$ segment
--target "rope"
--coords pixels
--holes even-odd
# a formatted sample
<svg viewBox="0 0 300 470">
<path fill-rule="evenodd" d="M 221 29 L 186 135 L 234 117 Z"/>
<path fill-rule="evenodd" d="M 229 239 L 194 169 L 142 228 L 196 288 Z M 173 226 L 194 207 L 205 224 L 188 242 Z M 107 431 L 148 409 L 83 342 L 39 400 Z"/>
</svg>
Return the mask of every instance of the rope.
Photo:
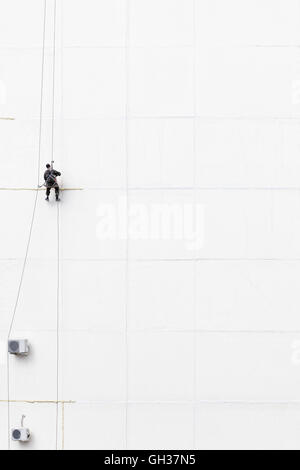
<svg viewBox="0 0 300 470">
<path fill-rule="evenodd" d="M 57 355 L 57 359 L 56 363 L 57 371 L 56 382 L 57 380 L 56 397 L 57 401 L 56 406 L 56 450 L 58 450 L 58 434 L 59 412 L 59 332 L 60 314 L 59 316 L 60 311 L 59 307 L 60 293 L 60 214 L 59 203 L 57 206 L 57 321 L 56 330 L 57 352 L 56 350 Z"/>
<path fill-rule="evenodd" d="M 56 397 L 56 450 L 58 450 L 58 441 L 59 407 L 59 305 L 60 283 L 60 225 L 59 221 L 60 217 L 59 204 L 57 206 L 57 289 L 56 328 Z M 51 148 L 51 152 L 52 168 L 54 161 L 54 152 L 55 130 L 55 105 L 56 89 L 55 85 L 56 71 L 56 48 L 57 6 L 57 0 L 54 0 L 54 14 L 53 37 L 53 74 L 52 79 L 53 83 L 52 92 L 52 125 Z"/>
<path fill-rule="evenodd" d="M 53 163 L 54 159 L 54 134 L 55 112 L 55 85 L 56 63 L 56 18 L 57 4 L 57 0 L 54 0 L 54 10 L 53 41 L 53 74 L 52 78 L 53 82 L 52 93 L 52 128 L 51 149 L 51 154 L 52 158 L 51 159 Z"/>
<path fill-rule="evenodd" d="M 37 205 L 38 197 L 38 192 L 36 189 L 36 192 L 32 214 L 27 245 L 18 289 L 17 296 L 9 329 L 7 339 L 10 339 L 16 315 L 18 306 L 23 283 L 24 276 L 27 264 L 29 250 L 31 242 L 32 234 L 34 223 Z M 44 0 L 44 9 L 43 32 L 42 61 L 41 79 L 40 110 L 39 140 L 38 155 L 38 166 L 37 185 L 39 185 L 39 177 L 41 157 L 41 147 L 42 127 L 43 105 L 44 81 L 45 59 L 45 47 L 46 29 L 47 7 L 47 0 Z M 8 448 L 10 451 L 10 369 L 9 354 L 7 351 L 7 386 L 8 408 Z"/>
</svg>

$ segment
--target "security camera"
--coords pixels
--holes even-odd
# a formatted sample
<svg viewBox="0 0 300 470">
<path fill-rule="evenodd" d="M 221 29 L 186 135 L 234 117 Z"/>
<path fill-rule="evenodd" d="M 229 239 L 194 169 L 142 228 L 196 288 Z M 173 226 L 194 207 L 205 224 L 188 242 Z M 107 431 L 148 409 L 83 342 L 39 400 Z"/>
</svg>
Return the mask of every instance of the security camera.
<svg viewBox="0 0 300 470">
<path fill-rule="evenodd" d="M 10 354 L 22 356 L 27 356 L 29 353 L 29 347 L 28 340 L 26 339 L 20 339 L 18 340 L 9 340 L 8 343 L 8 351 Z"/>
<path fill-rule="evenodd" d="M 13 428 L 11 431 L 11 436 L 13 441 L 22 442 L 28 442 L 31 438 L 31 434 L 29 429 L 24 427 L 23 422 L 24 424 L 25 415 L 23 415 L 22 418 L 21 423 L 21 427 L 17 428 Z"/>
</svg>

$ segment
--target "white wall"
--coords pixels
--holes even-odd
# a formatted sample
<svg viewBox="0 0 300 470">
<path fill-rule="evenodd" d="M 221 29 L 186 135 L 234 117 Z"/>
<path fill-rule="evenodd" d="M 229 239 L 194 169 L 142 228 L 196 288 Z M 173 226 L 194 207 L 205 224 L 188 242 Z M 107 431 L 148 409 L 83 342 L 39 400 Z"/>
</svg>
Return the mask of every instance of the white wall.
<svg viewBox="0 0 300 470">
<path fill-rule="evenodd" d="M 8 398 L 10 425 L 18 424 L 23 413 L 34 437 L 25 448 L 11 442 L 11 449 L 29 449 L 214 448 L 300 448 L 300 374 L 298 353 L 300 337 L 300 244 L 299 192 L 300 112 L 298 91 L 300 76 L 300 0 L 57 0 L 55 127 L 55 166 L 63 172 L 62 187 L 82 190 L 63 192 L 59 213 L 54 201 L 46 205 L 43 191 L 39 195 L 26 268 L 11 337 L 28 337 L 33 348 L 28 359 L 9 358 L 9 398 L 7 388 L 6 338 L 12 319 L 28 237 L 35 192 L 15 189 L 35 189 L 37 174 L 42 45 L 43 0 L 0 0 L 0 117 L 13 117 L 14 121 L 0 121 L 0 203 L 2 215 L 0 253 L 0 338 L 2 345 L 0 376 L 0 448 L 7 449 Z M 102 240 L 97 239 L 97 211 L 102 203 L 115 203 L 127 195 L 130 202 L 150 207 L 152 203 L 199 204 L 204 208 L 204 242 L 201 248 L 191 252 L 184 241 Z M 54 0 L 48 0 L 43 108 L 41 175 L 45 164 L 51 157 L 52 48 Z"/>
</svg>

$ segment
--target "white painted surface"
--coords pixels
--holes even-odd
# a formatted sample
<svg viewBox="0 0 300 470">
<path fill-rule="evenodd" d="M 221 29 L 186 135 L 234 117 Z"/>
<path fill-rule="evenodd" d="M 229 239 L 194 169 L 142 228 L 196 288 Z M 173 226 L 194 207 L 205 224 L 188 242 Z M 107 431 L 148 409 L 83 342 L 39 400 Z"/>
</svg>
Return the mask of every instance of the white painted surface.
<svg viewBox="0 0 300 470">
<path fill-rule="evenodd" d="M 34 439 L 25 447 L 10 443 L 12 449 L 81 449 L 162 448 L 233 449 L 299 449 L 300 435 L 300 325 L 299 314 L 300 236 L 299 173 L 300 137 L 299 77 L 300 0 L 57 0 L 57 27 L 55 121 L 55 166 L 63 172 L 62 187 L 83 190 L 63 192 L 59 218 L 55 202 L 45 205 L 43 192 L 39 193 L 25 273 L 11 336 L 28 338 L 33 350 L 28 358 L 9 357 L 10 425 L 18 425 L 23 412 Z M 0 204 L 1 208 L 0 265 L 0 449 L 8 448 L 6 339 L 12 319 L 29 232 L 35 193 L 18 189 L 35 189 L 37 176 L 43 12 L 42 0 L 0 0 L 0 117 L 14 117 L 15 121 L 0 121 Z M 195 252 L 184 240 L 115 239 L 98 240 L 101 204 L 118 205 L 128 194 L 130 206 L 151 208 L 155 204 L 200 204 L 204 211 L 204 241 Z M 51 157 L 52 49 L 54 0 L 48 0 L 43 108 L 42 167 Z M 59 248 L 59 297 L 57 302 Z"/>
</svg>

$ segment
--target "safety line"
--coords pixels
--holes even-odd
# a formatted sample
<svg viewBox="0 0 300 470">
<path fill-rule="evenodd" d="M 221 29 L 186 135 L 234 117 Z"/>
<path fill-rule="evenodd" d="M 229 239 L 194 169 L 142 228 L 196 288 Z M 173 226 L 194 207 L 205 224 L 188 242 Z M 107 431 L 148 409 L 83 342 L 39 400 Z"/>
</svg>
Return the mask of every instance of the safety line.
<svg viewBox="0 0 300 470">
<path fill-rule="evenodd" d="M 45 49 L 46 29 L 47 7 L 47 0 L 44 0 L 43 34 L 42 57 L 41 83 L 40 104 L 40 113 L 39 136 L 38 159 L 38 167 L 37 186 L 39 183 L 39 176 L 41 157 L 41 144 L 42 128 L 43 106 L 44 81 L 45 59 Z M 29 233 L 23 265 L 15 304 L 7 338 L 7 341 L 9 341 L 11 336 L 12 331 L 18 306 L 25 272 L 32 235 L 37 205 L 38 197 L 38 191 L 36 191 Z M 10 361 L 9 354 L 7 351 L 7 390 L 8 404 L 7 408 L 8 414 L 8 451 L 11 447 L 10 442 Z"/>
<path fill-rule="evenodd" d="M 53 36 L 53 65 L 52 86 L 52 126 L 51 147 L 51 152 L 52 160 L 53 162 L 54 152 L 54 135 L 55 113 L 55 86 L 56 64 L 56 16 L 57 4 L 57 0 L 54 0 L 54 15 Z"/>
<path fill-rule="evenodd" d="M 56 393 L 57 397 L 56 412 L 56 450 L 58 450 L 58 438 L 59 416 L 59 305 L 60 283 L 60 272 L 59 274 L 60 266 L 60 231 L 59 216 L 60 218 L 59 203 L 57 206 L 57 294 L 56 317 Z M 54 0 L 53 37 L 53 63 L 52 86 L 52 114 L 51 157 L 52 163 L 54 160 L 54 152 L 55 130 L 55 109 L 56 87 L 56 42 L 57 20 L 57 0 Z"/>
<path fill-rule="evenodd" d="M 59 354 L 60 350 L 59 345 L 59 339 L 60 317 L 60 215 L 59 202 L 57 205 L 57 308 L 56 331 L 56 348 L 57 346 L 56 353 L 57 356 L 56 361 L 56 395 L 57 399 L 56 412 L 56 450 L 58 450 L 58 439 L 59 417 L 59 358 Z"/>
</svg>

